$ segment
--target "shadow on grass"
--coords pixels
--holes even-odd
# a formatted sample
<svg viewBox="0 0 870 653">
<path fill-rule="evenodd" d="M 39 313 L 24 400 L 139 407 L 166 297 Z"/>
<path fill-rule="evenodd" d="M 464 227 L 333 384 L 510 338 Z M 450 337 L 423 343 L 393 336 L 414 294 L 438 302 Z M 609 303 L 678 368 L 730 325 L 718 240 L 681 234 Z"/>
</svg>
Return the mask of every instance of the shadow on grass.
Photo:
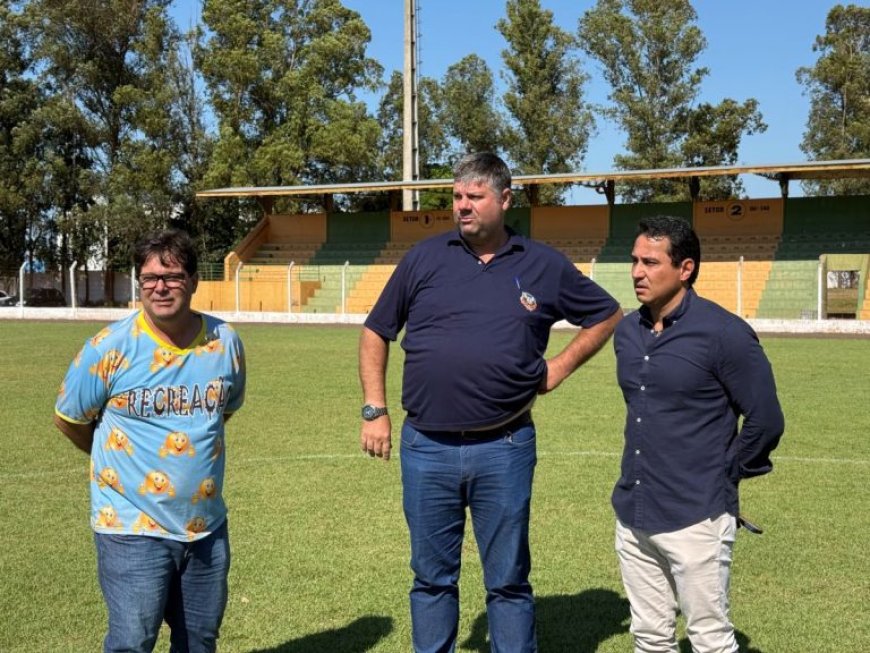
<svg viewBox="0 0 870 653">
<path fill-rule="evenodd" d="M 259 649 L 249 653 L 362 653 L 373 647 L 393 630 L 393 620 L 388 617 L 367 616 L 360 618 L 341 628 L 305 636 L 267 649 Z"/>
<path fill-rule="evenodd" d="M 613 636 L 627 632 L 630 614 L 628 601 L 611 590 L 603 589 L 590 589 L 574 595 L 535 597 L 538 644 L 541 652 L 568 651 L 572 653 L 594 653 L 601 643 Z M 461 646 L 480 653 L 489 653 L 490 649 L 487 640 L 487 618 L 485 612 L 476 619 L 469 637 Z"/>
</svg>

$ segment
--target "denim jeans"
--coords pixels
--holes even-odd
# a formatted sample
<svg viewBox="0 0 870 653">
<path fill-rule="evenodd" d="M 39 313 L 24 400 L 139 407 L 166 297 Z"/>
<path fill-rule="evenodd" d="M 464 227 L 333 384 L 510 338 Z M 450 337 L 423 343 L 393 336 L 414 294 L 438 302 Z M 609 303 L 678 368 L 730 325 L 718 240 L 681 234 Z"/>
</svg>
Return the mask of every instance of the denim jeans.
<svg viewBox="0 0 870 653">
<path fill-rule="evenodd" d="M 215 652 L 219 629 L 227 601 L 227 578 L 230 562 L 230 554 L 227 527 L 225 522 L 208 537 L 192 542 L 184 542 L 148 536 L 95 534 L 99 580 L 109 615 L 109 626 L 104 642 L 104 652 L 128 652 L 145 653 L 153 650 L 163 619 L 170 627 L 170 652 L 175 653 L 196 653 Z"/>
<path fill-rule="evenodd" d="M 534 604 L 529 577 L 531 565 L 528 537 L 532 483 L 536 461 L 535 428 L 531 423 L 492 439 L 470 440 L 453 433 L 421 432 L 406 423 L 403 427 L 400 452 L 403 489 L 403 504 L 411 541 L 411 566 L 415 576 L 410 595 L 414 650 L 418 653 L 447 653 L 455 650 L 459 612 L 458 584 L 467 507 L 470 513 L 483 569 L 491 649 L 495 653 L 536 651 Z"/>
</svg>

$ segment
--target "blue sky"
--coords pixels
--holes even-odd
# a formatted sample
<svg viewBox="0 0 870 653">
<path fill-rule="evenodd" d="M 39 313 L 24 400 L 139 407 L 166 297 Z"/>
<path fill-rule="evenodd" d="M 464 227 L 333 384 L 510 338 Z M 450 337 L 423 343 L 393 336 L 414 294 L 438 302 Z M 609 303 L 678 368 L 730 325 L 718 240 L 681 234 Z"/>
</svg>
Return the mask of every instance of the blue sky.
<svg viewBox="0 0 870 653">
<path fill-rule="evenodd" d="M 753 97 L 758 100 L 768 131 L 744 139 L 740 147 L 739 164 L 783 164 L 807 160 L 799 147 L 806 124 L 809 103 L 794 75 L 799 66 L 812 66 L 818 55 L 811 50 L 816 36 L 824 33 L 827 12 L 839 2 L 824 0 L 694 0 L 699 26 L 708 42 L 696 65 L 708 67 L 709 73 L 702 83 L 700 100 L 716 103 L 727 97 L 740 101 Z M 441 79 L 448 67 L 472 52 L 483 58 L 494 73 L 497 84 L 501 84 L 503 38 L 494 25 L 503 14 L 505 3 L 501 0 L 418 0 L 420 63 L 420 75 Z M 373 35 L 367 52 L 384 66 L 386 80 L 393 70 L 401 70 L 403 53 L 403 0 L 344 0 L 345 5 L 360 13 Z M 599 118 L 597 132 L 591 139 L 582 169 L 593 173 L 613 170 L 613 155 L 622 151 L 625 136 L 613 125 Z M 595 4 L 594 0 L 542 0 L 542 6 L 552 12 L 557 25 L 575 34 L 580 15 Z M 609 90 L 595 62 L 581 59 L 591 78 L 586 90 L 587 100 L 604 104 Z M 742 180 L 749 197 L 778 197 L 778 184 L 749 175 Z M 176 0 L 174 12 L 184 30 L 197 15 L 198 0 Z M 603 200 L 591 191 L 578 190 L 572 201 L 592 204 Z M 789 193 L 794 196 L 801 195 L 799 184 L 792 182 Z"/>
</svg>

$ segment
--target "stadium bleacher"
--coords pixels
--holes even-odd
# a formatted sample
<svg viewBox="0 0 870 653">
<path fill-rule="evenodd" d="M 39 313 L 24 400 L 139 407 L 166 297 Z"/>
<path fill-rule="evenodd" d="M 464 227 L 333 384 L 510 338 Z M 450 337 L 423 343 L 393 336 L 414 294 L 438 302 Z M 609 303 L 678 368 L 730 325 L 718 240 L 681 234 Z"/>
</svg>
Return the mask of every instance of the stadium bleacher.
<svg viewBox="0 0 870 653">
<path fill-rule="evenodd" d="M 573 207 L 523 207 L 510 209 L 506 219 L 513 229 L 547 243 L 561 251 L 627 307 L 636 306 L 630 275 L 629 257 L 638 222 L 644 216 L 659 214 L 678 215 L 692 222 L 702 241 L 702 272 L 696 286 L 699 292 L 746 318 L 811 319 L 818 315 L 819 264 L 838 254 L 870 254 L 870 197 L 816 197 L 804 198 L 711 202 Z M 426 212 L 388 212 L 357 214 L 334 213 L 298 216 L 267 216 L 227 259 L 225 283 L 232 279 L 233 261 L 242 261 L 242 280 L 252 286 L 240 300 L 252 310 L 293 310 L 329 313 L 340 312 L 365 313 L 370 310 L 399 260 L 418 240 L 453 227 L 449 211 Z M 870 287 L 867 283 L 867 262 L 848 265 L 860 270 L 860 287 L 853 291 L 855 318 L 870 319 Z M 232 294 L 223 289 L 208 293 L 208 307 L 216 311 Z M 837 305 L 851 307 L 851 300 Z"/>
</svg>

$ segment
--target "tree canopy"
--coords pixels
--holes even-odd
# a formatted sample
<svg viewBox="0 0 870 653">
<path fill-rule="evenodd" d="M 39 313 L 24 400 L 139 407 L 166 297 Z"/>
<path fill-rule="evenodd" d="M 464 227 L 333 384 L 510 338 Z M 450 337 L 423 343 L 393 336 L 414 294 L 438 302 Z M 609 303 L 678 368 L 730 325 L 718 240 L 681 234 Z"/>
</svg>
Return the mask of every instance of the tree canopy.
<svg viewBox="0 0 870 653">
<path fill-rule="evenodd" d="M 505 64 L 504 76 L 508 86 L 503 99 L 512 120 L 506 128 L 505 147 L 518 173 L 523 174 L 566 172 L 580 167 L 593 124 L 591 112 L 583 100 L 583 86 L 587 78 L 573 54 L 573 37 L 555 25 L 552 12 L 542 8 L 539 0 L 507 0 L 506 16 L 496 24 L 509 46 L 501 53 Z M 561 195 L 558 189 L 545 190 L 545 201 L 558 202 Z"/>
<path fill-rule="evenodd" d="M 797 80 L 804 85 L 810 99 L 810 109 L 801 149 L 813 160 L 831 160 L 865 158 L 870 157 L 870 7 L 836 5 L 827 15 L 825 34 L 816 37 L 812 50 L 820 54 L 814 66 L 797 70 Z M 870 194 L 870 179 L 842 179 L 804 182 L 805 189 L 814 194 Z"/>
<path fill-rule="evenodd" d="M 756 99 L 740 102 L 727 98 L 717 105 L 706 103 L 696 104 L 702 80 L 710 73 L 705 67 L 695 67 L 695 62 L 707 44 L 696 22 L 697 14 L 688 0 L 599 0 L 580 20 L 578 32 L 582 48 L 601 65 L 604 78 L 611 87 L 610 104 L 603 113 L 615 120 L 626 134 L 626 153 L 617 155 L 614 162 L 619 169 L 656 169 L 689 166 L 729 164 L 736 163 L 741 137 L 766 130 Z M 689 198 L 689 188 L 668 180 L 630 186 L 622 194 L 629 201 L 670 201 Z M 743 190 L 737 179 L 720 178 L 702 181 L 702 194 L 710 200 L 738 196 Z"/>
<path fill-rule="evenodd" d="M 128 269 L 132 242 L 148 228 L 171 225 L 185 227 L 194 236 L 204 262 L 219 261 L 263 213 L 253 202 L 197 202 L 195 191 L 209 187 L 320 184 L 396 179 L 402 175 L 402 72 L 385 70 L 367 53 L 372 34 L 360 15 L 337 0 L 203 0 L 200 25 L 185 33 L 174 23 L 171 0 L 0 0 L 0 271 L 16 270 L 24 260 L 55 268 L 75 262 Z M 498 76 L 479 55 L 469 54 L 449 66 L 441 78 L 423 77 L 418 81 L 419 156 L 422 177 L 448 177 L 456 158 L 469 151 L 492 150 L 502 155 L 519 175 L 581 170 L 596 120 L 614 122 L 625 135 L 625 148 L 613 161 L 620 170 L 735 164 L 743 137 L 766 129 L 755 98 L 701 102 L 701 84 L 712 72 L 696 64 L 706 45 L 690 0 L 600 0 L 580 18 L 576 34 L 563 31 L 539 0 L 504 0 L 504 16 L 493 26 L 505 42 Z M 870 9 L 854 5 L 834 7 L 812 49 L 820 55 L 816 64 L 796 72 L 811 101 L 802 150 L 814 159 L 870 157 Z M 686 199 L 690 189 L 674 182 L 626 186 L 621 195 L 629 201 Z M 804 184 L 808 193 L 869 193 L 867 180 L 829 180 Z M 701 196 L 708 199 L 740 196 L 739 180 L 722 178 L 701 181 Z M 591 106 L 584 91 L 591 75 L 598 71 L 611 89 L 606 107 Z M 449 207 L 449 193 L 424 193 L 423 208 Z M 274 210 L 323 210 L 319 204 L 288 200 Z M 555 186 L 530 201 L 560 203 L 563 191 Z M 366 199 L 344 203 L 344 208 L 367 208 Z M 587 71 L 582 54 L 601 69 Z"/>
</svg>

